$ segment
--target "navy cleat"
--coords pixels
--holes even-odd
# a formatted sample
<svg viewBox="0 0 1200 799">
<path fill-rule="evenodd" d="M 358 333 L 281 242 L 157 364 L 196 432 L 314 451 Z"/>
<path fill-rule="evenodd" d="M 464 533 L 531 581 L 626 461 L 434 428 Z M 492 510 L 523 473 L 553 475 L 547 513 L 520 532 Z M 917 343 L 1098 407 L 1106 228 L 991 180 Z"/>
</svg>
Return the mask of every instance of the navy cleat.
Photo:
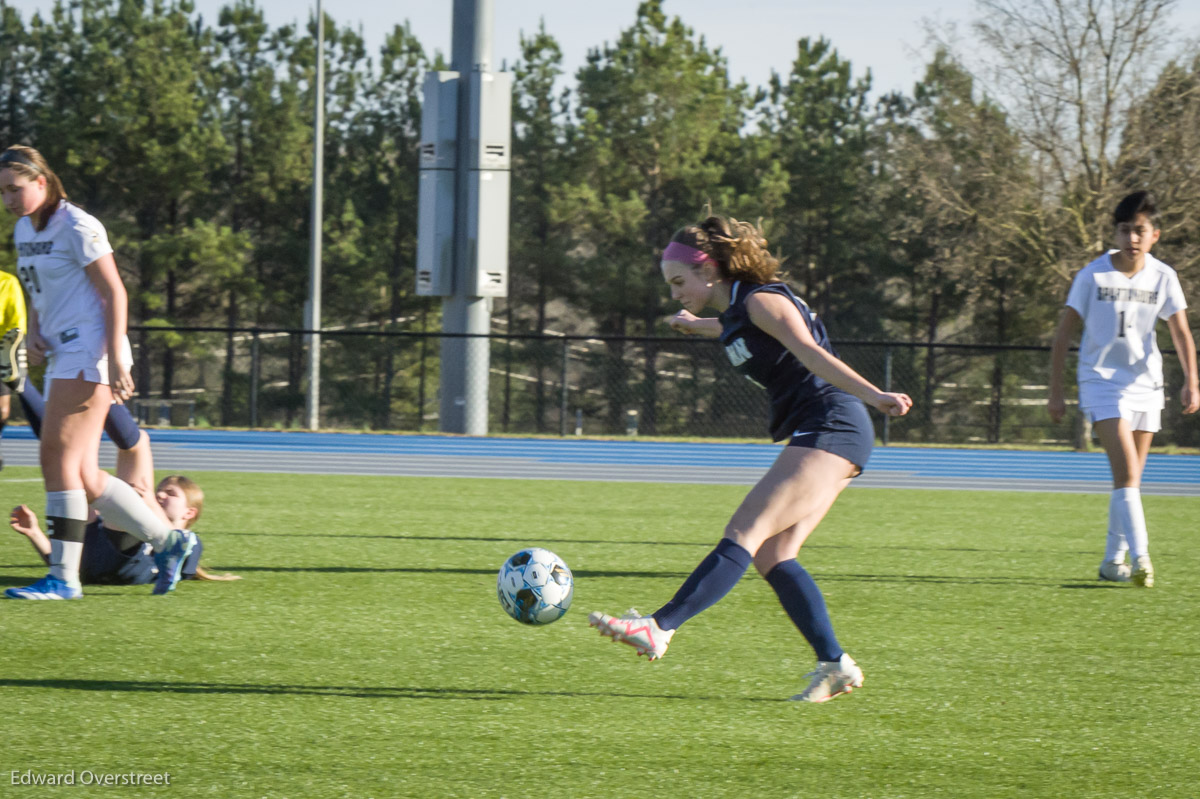
<svg viewBox="0 0 1200 799">
<path fill-rule="evenodd" d="M 154 560 L 158 573 L 152 592 L 153 595 L 164 595 L 174 590 L 181 576 L 183 565 L 192 552 L 196 542 L 196 536 L 190 531 L 177 529 L 171 531 L 162 550 L 154 552 Z"/>
<path fill-rule="evenodd" d="M 9 588 L 5 590 L 5 597 L 11 599 L 42 600 L 66 600 L 82 598 L 83 594 L 81 584 L 77 582 L 69 583 L 49 575 L 28 586 L 16 588 Z"/>
</svg>

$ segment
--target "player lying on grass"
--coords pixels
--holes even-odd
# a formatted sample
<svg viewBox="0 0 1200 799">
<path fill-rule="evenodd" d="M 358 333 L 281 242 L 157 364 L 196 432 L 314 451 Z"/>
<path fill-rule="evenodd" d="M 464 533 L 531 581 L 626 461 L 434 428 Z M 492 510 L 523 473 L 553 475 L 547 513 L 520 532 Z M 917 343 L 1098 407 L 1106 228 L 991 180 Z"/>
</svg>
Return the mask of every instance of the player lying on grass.
<svg viewBox="0 0 1200 799">
<path fill-rule="evenodd" d="M 107 428 L 118 446 L 116 475 L 133 487 L 159 519 L 173 529 L 187 530 L 197 521 L 202 510 L 204 495 L 199 486 L 187 477 L 175 475 L 166 477 L 153 489 L 154 468 L 149 436 L 137 426 L 124 405 L 112 405 Z M 158 572 L 151 547 L 128 532 L 106 523 L 93 513 L 87 525 L 80 567 L 80 582 L 86 584 L 129 585 L 158 584 Z M 27 538 L 44 561 L 49 562 L 51 551 L 50 539 L 41 530 L 36 514 L 25 504 L 11 510 L 9 522 L 13 529 Z M 177 579 L 224 581 L 241 579 L 233 574 L 218 575 L 207 572 L 199 565 L 203 544 L 196 536 L 191 554 L 181 562 Z M 41 394 L 28 382 L 19 396 L 35 432 L 40 429 Z M 41 597 L 28 596 L 28 588 L 12 588 L 5 591 L 7 598 L 24 599 Z"/>
</svg>

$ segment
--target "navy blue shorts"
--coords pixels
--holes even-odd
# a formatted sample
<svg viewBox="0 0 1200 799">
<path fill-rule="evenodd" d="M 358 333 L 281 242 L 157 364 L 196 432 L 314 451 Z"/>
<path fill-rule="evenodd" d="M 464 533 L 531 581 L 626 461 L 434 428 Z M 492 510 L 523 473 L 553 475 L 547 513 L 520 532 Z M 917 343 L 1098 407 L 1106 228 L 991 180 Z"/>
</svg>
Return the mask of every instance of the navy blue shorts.
<svg viewBox="0 0 1200 799">
<path fill-rule="evenodd" d="M 114 545 L 108 531 L 99 520 L 89 524 L 86 530 L 80 569 L 80 579 L 83 584 L 128 585 L 141 585 L 153 583 L 157 576 L 152 547 L 147 543 L 142 544 L 130 554 L 123 552 Z M 181 579 L 194 579 L 204 547 L 198 535 L 192 552 L 181 568 Z"/>
<path fill-rule="evenodd" d="M 148 544 L 144 544 L 132 554 L 124 554 L 114 545 L 102 524 L 94 522 L 87 527 L 80 566 L 80 579 L 83 584 L 124 585 L 142 585 L 152 583 L 156 575 L 152 551 Z"/>
<path fill-rule="evenodd" d="M 854 396 L 838 393 L 822 397 L 814 413 L 806 417 L 792 435 L 787 445 L 819 449 L 842 457 L 858 467 L 860 474 L 869 460 L 874 441 L 874 428 L 864 404 Z"/>
</svg>

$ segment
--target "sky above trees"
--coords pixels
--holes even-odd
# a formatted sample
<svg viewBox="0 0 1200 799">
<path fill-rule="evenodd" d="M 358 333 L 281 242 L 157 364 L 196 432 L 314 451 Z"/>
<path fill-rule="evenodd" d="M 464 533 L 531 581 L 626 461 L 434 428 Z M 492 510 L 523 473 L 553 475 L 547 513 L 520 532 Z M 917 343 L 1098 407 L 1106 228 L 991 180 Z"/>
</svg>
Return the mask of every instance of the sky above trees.
<svg viewBox="0 0 1200 799">
<path fill-rule="evenodd" d="M 680 16 L 712 45 L 722 47 L 734 78 L 744 77 L 753 85 L 765 84 L 771 71 L 788 73 L 799 37 L 826 37 L 859 75 L 871 68 L 874 92 L 911 91 L 932 56 L 924 23 L 956 27 L 960 36 L 969 37 L 969 24 L 976 13 L 976 0 L 859 0 L 853 3 L 817 2 L 813 0 L 745 0 L 735 3 L 719 0 L 667 0 L 665 11 Z M 616 39 L 636 13 L 638 0 L 610 0 L 602 4 L 573 0 L 494 0 L 496 56 L 512 65 L 520 56 L 520 32 L 531 35 L 542 18 L 562 48 L 564 73 L 571 75 L 584 63 L 587 50 Z M 342 27 L 361 28 L 370 49 L 377 49 L 395 24 L 408 20 L 416 37 L 431 51 L 439 49 L 449 56 L 452 3 L 398 3 L 391 0 L 340 0 L 323 4 Z M 272 27 L 303 20 L 315 9 L 315 0 L 262 0 L 258 4 Z M 1179 47 L 1189 39 L 1200 40 L 1200 2 L 1183 2 L 1172 13 L 1172 28 Z M 55 0 L 17 0 L 8 4 L 27 16 L 36 11 L 49 12 Z M 195 9 L 208 20 L 215 21 L 224 0 L 194 0 Z"/>
</svg>

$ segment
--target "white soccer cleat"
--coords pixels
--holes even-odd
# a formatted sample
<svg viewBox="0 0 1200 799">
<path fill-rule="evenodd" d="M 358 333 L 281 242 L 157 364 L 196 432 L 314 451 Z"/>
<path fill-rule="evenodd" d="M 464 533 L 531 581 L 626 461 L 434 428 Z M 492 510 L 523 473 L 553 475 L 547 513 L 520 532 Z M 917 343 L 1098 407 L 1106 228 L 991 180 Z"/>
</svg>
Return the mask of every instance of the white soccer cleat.
<svg viewBox="0 0 1200 799">
<path fill-rule="evenodd" d="M 598 612 L 592 612 L 589 616 L 589 624 L 599 629 L 601 634 L 634 647 L 640 655 L 645 655 L 652 661 L 661 658 L 666 652 L 675 630 L 662 630 L 653 617 L 642 617 L 635 609 L 631 609 L 619 618 Z"/>
<path fill-rule="evenodd" d="M 825 702 L 840 695 L 852 692 L 853 689 L 863 686 L 864 678 L 862 670 L 849 655 L 843 654 L 838 661 L 818 661 L 817 668 L 804 676 L 812 678 L 807 688 L 801 693 L 791 697 L 791 701 L 818 703 Z"/>
<path fill-rule="evenodd" d="M 0 337 L 0 382 L 12 384 L 19 383 L 24 377 L 28 370 L 25 349 L 22 345 L 24 334 L 19 328 L 13 328 Z"/>
<path fill-rule="evenodd" d="M 1137 557 L 1130 578 L 1133 583 L 1141 587 L 1150 588 L 1154 587 L 1154 570 L 1148 555 Z"/>
<path fill-rule="evenodd" d="M 1132 571 L 1129 565 L 1123 562 L 1109 561 L 1104 561 L 1100 566 L 1098 575 L 1098 579 L 1106 581 L 1119 582 L 1127 582 L 1131 580 Z"/>
</svg>

